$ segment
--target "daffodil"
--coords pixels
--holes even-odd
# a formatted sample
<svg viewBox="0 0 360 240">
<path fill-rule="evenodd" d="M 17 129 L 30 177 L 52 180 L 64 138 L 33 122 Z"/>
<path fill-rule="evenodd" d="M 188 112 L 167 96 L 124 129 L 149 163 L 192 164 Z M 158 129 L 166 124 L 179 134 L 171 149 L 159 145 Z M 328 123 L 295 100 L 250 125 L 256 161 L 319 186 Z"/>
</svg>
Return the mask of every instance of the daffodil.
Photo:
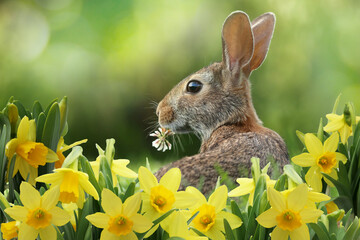
<svg viewBox="0 0 360 240">
<path fill-rule="evenodd" d="M 340 115 L 335 114 L 331 113 L 333 114 L 327 114 L 326 117 L 329 121 L 327 125 L 324 127 L 324 131 L 329 132 L 327 133 L 335 132 L 339 132 L 340 134 L 341 142 L 345 145 L 348 139 L 352 134 L 352 126 L 349 125 L 346 121 L 344 114 Z M 360 120 L 360 116 L 356 116 L 356 125 Z"/>
<path fill-rule="evenodd" d="M 21 223 L 17 221 L 11 221 L 6 223 L 1 223 L 1 227 L 2 237 L 3 239 L 8 240 L 15 238 L 18 236 L 18 229 L 19 231 L 18 225 Z"/>
<path fill-rule="evenodd" d="M 105 213 L 100 213 L 100 212 L 86 216 L 88 217 L 85 218 L 95 226 L 99 228 L 103 228 L 101 235 L 100 240 L 137 240 L 138 238 L 134 232 L 143 233 L 150 229 L 153 224 L 150 220 L 140 214 L 136 213 L 139 211 L 141 202 L 141 194 L 137 193 L 133 195 L 126 199 L 124 203 L 122 203 L 121 199 L 108 189 L 104 188 L 101 195 L 102 200 L 101 205 Z"/>
<path fill-rule="evenodd" d="M 65 204 L 67 203 L 62 203 L 62 207 L 65 211 L 69 213 L 70 217 L 70 222 L 76 232 L 76 224 L 75 213 L 78 214 L 78 207 L 76 203 L 71 203 Z"/>
<path fill-rule="evenodd" d="M 101 159 L 108 161 L 112 173 L 112 177 L 113 185 L 116 186 L 118 182 L 117 175 L 124 177 L 131 178 L 136 178 L 139 176 L 135 172 L 128 168 L 127 169 L 127 165 L 131 162 L 130 161 L 126 159 L 122 159 L 114 160 L 113 157 L 115 153 L 115 147 L 114 149 L 115 140 L 113 139 L 109 139 L 105 142 L 107 143 L 106 149 L 105 151 L 101 149 L 101 147 L 97 145 L 98 151 L 99 151 L 99 155 L 96 159 L 96 161 L 90 162 L 92 168 L 94 172 L 96 179 L 100 178 L 99 177 L 99 174 Z"/>
<path fill-rule="evenodd" d="M 63 203 L 76 203 L 80 209 L 82 208 L 85 200 L 85 196 L 84 191 L 94 197 L 97 201 L 99 198 L 98 194 L 96 190 L 90 182 L 89 182 L 87 174 L 79 171 L 68 168 L 60 168 L 54 170 L 54 173 L 46 174 L 41 176 L 36 179 L 39 182 L 43 182 L 51 185 L 51 187 L 59 186 L 58 190 L 60 195 L 59 200 Z"/>
<path fill-rule="evenodd" d="M 228 196 L 231 197 L 236 197 L 245 195 L 250 194 L 248 199 L 249 205 L 252 205 L 253 204 L 255 188 L 256 183 L 255 182 L 254 178 L 239 178 L 236 180 L 238 184 L 240 184 L 241 185 L 229 192 Z M 274 187 L 274 186 L 276 182 L 275 180 L 271 180 L 269 176 L 267 174 L 266 176 L 266 186 L 269 187 Z"/>
<path fill-rule="evenodd" d="M 303 153 L 299 155 L 292 158 L 292 161 L 296 164 L 303 167 L 310 167 L 310 168 L 305 176 L 306 181 L 315 191 L 320 192 L 322 189 L 322 181 L 323 175 L 320 173 L 325 173 L 335 179 L 338 179 L 336 168 L 337 170 L 340 160 L 345 164 L 347 160 L 346 156 L 340 153 L 336 152 L 338 146 L 339 140 L 339 136 L 337 132 L 335 132 L 324 142 L 324 146 L 321 142 L 315 135 L 311 134 L 305 134 L 305 143 L 308 153 Z M 331 186 L 333 185 L 325 177 L 325 181 Z"/>
<path fill-rule="evenodd" d="M 57 149 L 56 153 L 58 157 L 59 160 L 55 162 L 55 168 L 61 168 L 62 165 L 65 159 L 65 157 L 63 153 L 64 152 L 76 146 L 87 142 L 87 139 L 85 139 L 75 142 L 74 143 L 70 145 L 66 145 L 64 142 L 64 141 L 63 137 L 60 137 L 57 147 Z"/>
<path fill-rule="evenodd" d="M 313 191 L 311 188 L 308 188 L 308 196 L 307 201 L 304 207 L 307 208 L 312 208 L 316 209 L 316 203 L 317 203 L 330 200 L 331 199 L 328 195 L 318 192 Z M 296 189 L 296 187 L 290 189 L 282 191 L 281 193 L 287 198 L 292 191 Z"/>
<path fill-rule="evenodd" d="M 180 185 L 181 179 L 181 171 L 177 168 L 172 168 L 160 179 L 159 183 L 156 178 L 148 169 L 144 167 L 139 167 L 139 178 L 140 188 L 143 189 L 142 198 L 143 202 L 142 206 L 142 210 L 145 214 L 144 215 L 153 221 L 158 218 L 165 213 L 174 208 L 183 209 L 191 207 L 196 201 L 191 193 L 188 193 L 184 191 L 177 192 Z M 149 231 L 145 237 L 149 236 L 158 228 L 158 224 Z"/>
<path fill-rule="evenodd" d="M 38 166 L 42 166 L 49 162 L 54 162 L 58 160 L 58 158 L 55 152 L 48 148 L 42 143 L 36 142 L 36 127 L 35 120 L 29 120 L 28 117 L 24 117 L 20 122 L 17 132 L 17 137 L 9 141 L 6 145 L 6 155 L 10 161 L 16 153 L 15 167 L 14 165 L 13 178 L 18 171 L 25 180 L 28 178 L 28 182 L 34 185 L 35 183 L 35 179 L 38 174 Z"/>
<path fill-rule="evenodd" d="M 41 239 L 56 239 L 57 234 L 54 226 L 61 226 L 69 222 L 70 218 L 69 214 L 62 209 L 56 206 L 59 198 L 59 194 L 58 187 L 53 188 L 45 192 L 43 196 L 27 182 L 22 182 L 20 186 L 20 200 L 24 206 L 15 206 L 5 209 L 5 212 L 14 219 L 21 222 L 19 227 L 18 240 L 36 239 L 39 234 Z"/>
<path fill-rule="evenodd" d="M 167 218 L 164 219 L 161 226 L 169 235 L 170 239 L 172 237 L 179 237 L 188 240 L 205 240 L 209 239 L 207 237 L 199 236 L 191 229 L 189 229 L 189 227 L 187 223 L 187 218 L 188 214 L 184 214 L 184 211 L 174 211 L 174 212 L 170 214 Z"/>
<path fill-rule="evenodd" d="M 305 208 L 308 196 L 308 187 L 304 184 L 300 184 L 286 197 L 281 193 L 272 188 L 268 188 L 268 196 L 271 208 L 259 215 L 256 219 L 258 223 L 266 228 L 270 228 L 275 227 L 271 234 L 271 239 L 277 240 L 281 239 L 286 240 L 290 235 L 290 239 L 305 240 L 310 239 L 309 231 L 306 223 L 316 223 L 318 218 L 324 213 L 320 210 L 311 208 Z"/>
<path fill-rule="evenodd" d="M 199 201 L 194 206 L 190 208 L 192 215 L 198 213 L 190 224 L 190 225 L 198 230 L 208 237 L 212 239 L 221 240 L 225 240 L 224 231 L 224 218 L 228 221 L 232 229 L 240 227 L 242 223 L 241 219 L 237 216 L 229 212 L 223 210 L 226 206 L 227 196 L 228 192 L 227 187 L 223 185 L 218 188 L 212 193 L 207 201 L 203 194 L 200 191 L 193 187 L 187 187 L 185 191 L 192 194 Z"/>
</svg>

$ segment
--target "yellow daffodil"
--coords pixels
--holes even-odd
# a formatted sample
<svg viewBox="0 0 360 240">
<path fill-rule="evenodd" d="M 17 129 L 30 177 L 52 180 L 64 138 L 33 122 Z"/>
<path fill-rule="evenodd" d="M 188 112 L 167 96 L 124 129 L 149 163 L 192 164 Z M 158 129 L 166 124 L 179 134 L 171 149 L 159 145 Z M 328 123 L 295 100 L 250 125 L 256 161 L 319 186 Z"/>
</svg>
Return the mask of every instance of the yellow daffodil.
<svg viewBox="0 0 360 240">
<path fill-rule="evenodd" d="M 61 168 L 59 169 L 55 169 L 53 173 L 43 175 L 37 178 L 36 181 L 51 184 L 51 187 L 59 186 L 58 190 L 60 194 L 59 200 L 63 203 L 76 203 L 80 209 L 82 208 L 85 200 L 85 196 L 84 191 L 91 195 L 97 200 L 99 199 L 98 193 L 91 183 L 90 183 L 88 179 L 88 175 L 85 173 L 68 168 Z"/>
<path fill-rule="evenodd" d="M 316 209 L 316 204 L 314 203 L 317 203 L 330 200 L 331 198 L 327 195 L 322 193 L 316 192 L 309 188 L 308 191 L 308 196 L 307 201 L 304 207 L 305 208 L 312 208 Z M 282 191 L 281 193 L 287 198 L 292 191 L 296 189 L 296 187 L 294 187 L 294 188 Z"/>
<path fill-rule="evenodd" d="M 252 205 L 253 204 L 255 188 L 255 180 L 252 178 L 239 178 L 236 180 L 238 184 L 240 184 L 241 185 L 229 192 L 228 196 L 231 197 L 237 197 L 245 195 L 250 194 L 248 199 L 249 205 Z M 276 182 L 275 180 L 271 180 L 269 176 L 267 174 L 266 176 L 266 186 L 269 187 L 274 187 L 274 186 Z"/>
<path fill-rule="evenodd" d="M 60 137 L 57 147 L 57 151 L 56 153 L 58 157 L 59 160 L 55 162 L 55 168 L 61 168 L 62 165 L 65 159 L 65 157 L 62 153 L 76 146 L 87 142 L 87 139 L 84 139 L 80 141 L 74 142 L 74 143 L 70 145 L 66 145 L 64 142 L 64 141 L 63 137 Z"/>
<path fill-rule="evenodd" d="M 5 223 L 1 223 L 1 227 L 2 237 L 3 239 L 8 240 L 15 238 L 18 236 L 18 232 L 19 230 L 18 226 L 20 222 L 16 221 L 10 221 L 12 222 Z"/>
<path fill-rule="evenodd" d="M 17 132 L 17 138 L 11 139 L 6 145 L 6 155 L 10 161 L 16 153 L 15 167 L 14 165 L 13 177 L 19 171 L 21 175 L 25 181 L 28 177 L 28 182 L 34 185 L 35 183 L 35 179 L 38 174 L 38 165 L 44 166 L 48 162 L 54 162 L 58 160 L 56 153 L 49 149 L 42 143 L 36 142 L 36 127 L 35 120 L 29 120 L 28 117 L 24 117 L 20 122 Z"/>
<path fill-rule="evenodd" d="M 226 206 L 227 196 L 228 192 L 227 187 L 223 185 L 216 189 L 210 196 L 208 202 L 200 191 L 193 187 L 187 187 L 186 192 L 192 193 L 193 197 L 199 201 L 190 208 L 191 216 L 198 212 L 196 216 L 190 224 L 190 225 L 198 230 L 208 237 L 212 239 L 225 240 L 224 231 L 224 218 L 228 221 L 232 229 L 240 227 L 242 223 L 241 219 L 237 216 L 229 212 L 223 210 Z"/>
<path fill-rule="evenodd" d="M 104 151 L 100 146 L 96 145 L 97 149 L 98 149 L 99 155 L 96 159 L 96 161 L 90 162 L 96 178 L 98 179 L 99 176 L 100 164 L 102 160 L 106 160 L 109 163 L 112 174 L 112 179 L 114 187 L 116 186 L 118 182 L 117 175 L 124 177 L 131 178 L 137 178 L 137 173 L 126 167 L 130 162 L 129 160 L 125 159 L 121 159 L 115 160 L 113 159 L 115 152 L 115 146 L 114 148 L 115 140 L 113 139 L 107 139 L 106 142 L 106 150 Z"/>
<path fill-rule="evenodd" d="M 129 178 L 137 178 L 138 175 L 133 171 L 131 169 L 127 168 L 127 166 L 130 162 L 129 160 L 125 159 L 120 159 L 116 160 L 112 160 L 110 166 L 112 174 L 113 185 L 116 186 L 118 182 L 116 175 Z M 92 169 L 97 180 L 99 177 L 100 161 L 101 157 L 100 156 L 94 161 L 90 162 Z"/>
<path fill-rule="evenodd" d="M 347 158 L 343 154 L 336 152 L 337 148 L 338 148 L 339 136 L 337 132 L 335 132 L 324 142 L 324 146 L 321 142 L 315 135 L 311 134 L 305 134 L 305 143 L 308 153 L 303 153 L 299 155 L 292 158 L 292 161 L 296 164 L 303 167 L 310 167 L 310 168 L 305 176 L 306 181 L 315 191 L 320 192 L 322 189 L 322 181 L 323 175 L 320 173 L 325 173 L 336 179 L 338 178 L 336 170 L 338 167 L 339 161 L 342 161 L 345 165 Z M 324 180 L 331 186 L 332 186 L 331 182 L 325 178 Z"/>
<path fill-rule="evenodd" d="M 188 240 L 205 240 L 209 239 L 207 237 L 199 236 L 193 231 L 190 229 L 187 223 L 187 218 L 188 214 L 184 214 L 184 211 L 176 211 L 172 213 L 168 216 L 168 217 L 164 219 L 161 225 L 164 230 L 168 233 L 170 238 L 173 237 L 179 237 Z"/>
<path fill-rule="evenodd" d="M 184 191 L 177 192 L 180 185 L 181 177 L 181 171 L 177 168 L 172 168 L 160 179 L 159 183 L 156 178 L 148 169 L 144 167 L 139 167 L 139 178 L 140 188 L 143 189 L 142 198 L 143 202 L 142 206 L 142 210 L 145 214 L 144 215 L 153 221 L 158 218 L 165 213 L 174 208 L 184 209 L 192 206 L 196 201 L 193 197 L 193 195 Z M 145 237 L 149 236 L 158 228 L 158 224 L 150 230 Z"/>
<path fill-rule="evenodd" d="M 75 213 L 78 214 L 78 207 L 76 203 L 71 203 L 65 204 L 67 203 L 62 203 L 62 208 L 67 212 L 68 212 L 71 218 L 70 217 L 70 222 L 76 232 L 76 224 Z"/>
<path fill-rule="evenodd" d="M 53 225 L 57 226 L 61 226 L 69 222 L 70 218 L 69 214 L 61 208 L 56 207 L 59 197 L 58 187 L 53 188 L 45 192 L 43 196 L 27 182 L 22 182 L 20 186 L 20 200 L 24 206 L 15 206 L 5 209 L 5 212 L 14 219 L 21 222 L 19 227 L 18 238 L 19 240 L 36 239 L 39 234 L 41 239 L 56 239 L 57 234 Z"/>
<path fill-rule="evenodd" d="M 141 202 L 141 194 L 137 193 L 134 195 L 126 199 L 125 203 L 122 203 L 121 199 L 108 189 L 103 189 L 101 196 L 102 201 L 101 205 L 105 212 L 104 214 L 99 212 L 88 216 L 85 218 L 95 226 L 99 228 L 103 228 L 100 239 L 103 240 L 137 240 L 138 238 L 134 232 L 143 233 L 150 229 L 152 222 L 143 215 L 136 213 L 139 211 Z"/>
<path fill-rule="evenodd" d="M 351 126 L 346 122 L 344 114 L 340 115 L 335 114 L 331 113 L 333 114 L 327 114 L 326 117 L 329 121 L 327 125 L 323 128 L 324 130 L 325 131 L 329 133 L 334 132 L 339 132 L 340 134 L 341 142 L 345 145 L 348 139 L 352 134 L 352 126 Z M 360 116 L 356 116 L 356 125 L 360 120 Z"/>
<path fill-rule="evenodd" d="M 266 228 L 271 228 L 276 226 L 271 235 L 271 239 L 277 240 L 282 239 L 287 239 L 290 235 L 290 239 L 305 240 L 310 239 L 309 231 L 306 223 L 316 223 L 318 218 L 324 213 L 320 210 L 311 208 L 305 208 L 308 196 L 308 187 L 304 184 L 300 184 L 286 197 L 281 193 L 272 188 L 268 188 L 268 196 L 271 208 L 259 215 L 256 219 L 258 223 Z"/>
</svg>

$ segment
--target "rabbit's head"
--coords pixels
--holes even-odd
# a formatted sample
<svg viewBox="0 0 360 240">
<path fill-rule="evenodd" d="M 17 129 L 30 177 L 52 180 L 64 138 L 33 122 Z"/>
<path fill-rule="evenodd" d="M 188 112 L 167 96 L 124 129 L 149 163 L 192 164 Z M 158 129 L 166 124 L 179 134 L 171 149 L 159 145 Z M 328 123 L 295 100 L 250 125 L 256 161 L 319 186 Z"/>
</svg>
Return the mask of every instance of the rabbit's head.
<svg viewBox="0 0 360 240">
<path fill-rule="evenodd" d="M 266 13 L 260 16 L 251 23 L 247 14 L 241 11 L 237 11 L 230 14 L 225 21 L 222 30 L 222 36 L 223 58 L 221 63 L 214 63 L 192 74 L 184 79 L 169 92 L 159 104 L 157 108 L 157 113 L 159 120 L 159 124 L 163 127 L 168 128 L 177 133 L 195 132 L 199 134 L 205 141 L 216 128 L 224 124 L 236 124 L 245 128 L 250 131 L 261 123 L 257 116 L 252 104 L 250 89 L 250 85 L 248 78 L 252 71 L 258 68 L 265 59 L 273 33 L 275 22 L 275 16 L 271 13 Z"/>
</svg>

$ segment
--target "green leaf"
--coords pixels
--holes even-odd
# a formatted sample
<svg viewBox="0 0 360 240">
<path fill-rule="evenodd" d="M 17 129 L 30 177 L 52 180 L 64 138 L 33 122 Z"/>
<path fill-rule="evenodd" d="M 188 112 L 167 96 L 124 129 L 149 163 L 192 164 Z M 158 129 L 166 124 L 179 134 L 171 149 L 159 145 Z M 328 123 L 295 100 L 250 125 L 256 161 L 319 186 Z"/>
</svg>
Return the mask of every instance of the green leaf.
<svg viewBox="0 0 360 240">
<path fill-rule="evenodd" d="M 29 114 L 28 113 L 25 108 L 20 101 L 16 100 L 12 103 L 15 104 L 18 109 L 19 115 L 21 119 L 25 116 L 26 116 L 30 119 L 31 119 L 31 115 Z"/>
<path fill-rule="evenodd" d="M 298 130 L 296 130 L 296 134 L 297 136 L 304 146 L 305 146 L 305 134 Z"/>
<path fill-rule="evenodd" d="M 230 225 L 228 221 L 224 218 L 224 223 L 225 235 L 227 240 L 235 240 L 235 237 L 232 230 Z"/>
<path fill-rule="evenodd" d="M 354 221 L 353 219 L 352 223 L 346 231 L 346 232 L 344 236 L 343 240 L 353 240 L 354 238 L 354 236 L 356 232 L 359 228 L 359 221 L 357 217 L 355 215 Z"/>
<path fill-rule="evenodd" d="M 113 185 L 112 174 L 110 165 L 105 156 L 100 156 L 100 172 L 102 172 L 105 179 L 106 184 L 106 188 L 107 188 L 113 191 Z"/>
<path fill-rule="evenodd" d="M 287 175 L 284 174 L 280 176 L 278 180 L 277 180 L 275 184 L 274 189 L 278 191 L 281 191 L 285 190 L 285 183 L 287 179 Z"/>
<path fill-rule="evenodd" d="M 42 137 L 43 133 L 44 125 L 45 125 L 46 117 L 44 113 L 42 112 L 41 112 L 38 117 L 39 118 L 35 119 L 36 125 L 36 136 L 37 142 L 41 142 Z"/>
<path fill-rule="evenodd" d="M 64 130 L 67 123 L 68 109 L 67 98 L 66 96 L 60 101 L 59 105 L 60 113 L 60 134 L 62 134 Z"/>
<path fill-rule="evenodd" d="M 187 221 L 187 225 L 191 225 L 190 224 L 195 217 L 199 214 L 199 211 L 196 212 L 196 213 L 192 215 L 190 219 Z"/>
<path fill-rule="evenodd" d="M 316 223 L 318 224 L 313 223 L 309 223 L 310 227 L 314 230 L 319 239 L 324 240 L 331 240 L 330 237 L 329 233 L 326 231 L 325 231 L 323 227 L 320 227 L 321 222 Z"/>
<path fill-rule="evenodd" d="M 7 168 L 8 162 L 8 160 L 6 156 L 5 155 L 5 148 L 6 144 L 10 139 L 10 129 L 4 124 L 1 131 L 0 132 L 0 192 L 4 192 L 5 188 L 5 182 L 6 182 L 5 178 L 6 174 L 5 173 Z"/>
<path fill-rule="evenodd" d="M 124 203 L 126 199 L 131 196 L 134 195 L 135 189 L 135 183 L 133 182 L 131 182 L 128 187 L 124 195 L 124 197 L 122 200 Z"/>
<path fill-rule="evenodd" d="M 55 102 L 50 109 L 47 115 L 43 131 L 42 137 L 42 141 L 44 144 L 46 146 L 52 150 L 56 152 L 57 148 L 57 146 L 60 136 L 60 112 L 58 103 Z"/>
<path fill-rule="evenodd" d="M 41 112 L 42 114 L 43 110 L 43 109 L 40 103 L 38 102 L 40 101 L 35 101 L 33 106 L 32 115 L 33 119 L 37 119 Z"/>
<path fill-rule="evenodd" d="M 258 158 L 252 157 L 251 160 L 252 165 L 251 168 L 252 177 L 253 177 L 255 183 L 257 182 L 259 177 L 260 177 L 261 172 L 260 165 L 260 159 Z"/>
<path fill-rule="evenodd" d="M 294 165 L 288 164 L 284 166 L 284 173 L 293 181 L 298 185 L 303 183 L 303 180 L 302 179 L 295 170 L 293 166 Z"/>
<path fill-rule="evenodd" d="M 80 154 L 79 159 L 83 172 L 87 173 L 89 178 L 90 183 L 94 186 L 97 191 L 99 196 L 101 196 L 101 192 L 102 190 L 99 185 L 96 179 L 95 175 L 91 166 L 88 160 L 85 156 L 81 155 Z"/>
<path fill-rule="evenodd" d="M 317 136 L 320 140 L 322 143 L 324 139 L 323 123 L 323 120 L 324 119 L 320 118 L 320 121 L 318 129 Z"/>
<path fill-rule="evenodd" d="M 337 109 L 341 96 L 341 92 L 336 99 L 333 107 L 332 113 L 336 114 Z"/>
<path fill-rule="evenodd" d="M 323 173 L 322 174 L 329 180 L 334 184 L 338 191 L 340 195 L 341 197 L 341 195 L 349 197 L 350 199 L 352 198 L 351 191 L 351 186 L 348 177 L 347 173 L 346 168 L 342 162 L 339 163 L 338 180 L 336 180 L 327 174 Z"/>
</svg>

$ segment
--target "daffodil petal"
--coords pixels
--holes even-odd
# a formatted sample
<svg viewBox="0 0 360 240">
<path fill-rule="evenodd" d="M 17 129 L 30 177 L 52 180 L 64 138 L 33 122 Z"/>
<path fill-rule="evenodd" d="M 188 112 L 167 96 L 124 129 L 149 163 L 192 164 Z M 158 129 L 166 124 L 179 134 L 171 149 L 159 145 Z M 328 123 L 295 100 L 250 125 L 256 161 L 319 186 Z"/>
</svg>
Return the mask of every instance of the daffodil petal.
<svg viewBox="0 0 360 240">
<path fill-rule="evenodd" d="M 220 211 L 226 207 L 227 196 L 228 194 L 227 187 L 224 185 L 223 185 L 219 187 L 210 195 L 208 202 L 210 206 L 211 205 L 215 207 L 215 212 L 219 212 Z"/>
<path fill-rule="evenodd" d="M 28 142 L 29 141 L 35 142 L 36 140 L 36 124 L 34 119 L 33 119 L 29 121 L 29 128 L 27 138 Z"/>
<path fill-rule="evenodd" d="M 183 215 L 181 211 L 177 211 L 173 212 L 166 218 L 162 221 L 161 222 L 161 227 L 168 233 L 170 237 L 181 237 L 186 239 L 186 237 L 189 233 L 188 229 L 187 220 L 184 214 Z"/>
<path fill-rule="evenodd" d="M 289 193 L 287 200 L 288 204 L 288 208 L 297 211 L 299 211 L 304 208 L 308 198 L 308 187 L 305 185 L 307 184 L 299 184 L 294 190 Z"/>
<path fill-rule="evenodd" d="M 146 232 L 146 231 L 150 229 L 150 228 L 153 224 L 149 219 L 139 214 L 136 214 L 129 218 L 134 222 L 133 229 L 133 231 L 140 233 Z"/>
<path fill-rule="evenodd" d="M 98 180 L 99 178 L 99 173 L 100 163 L 97 161 L 94 161 L 90 162 L 90 164 L 92 168 L 96 179 Z"/>
<path fill-rule="evenodd" d="M 237 216 L 229 212 L 222 211 L 217 214 L 217 217 L 224 218 L 227 220 L 231 228 L 232 229 L 240 227 L 242 223 L 242 220 Z"/>
<path fill-rule="evenodd" d="M 42 207 L 46 210 L 48 210 L 52 208 L 56 205 L 59 200 L 60 192 L 60 190 L 59 186 L 56 186 L 52 188 L 44 193 L 45 194 L 41 197 Z"/>
<path fill-rule="evenodd" d="M 339 130 L 341 141 L 344 144 L 346 144 L 347 140 L 352 133 L 352 131 L 351 127 L 346 124 L 345 123 L 344 127 Z"/>
<path fill-rule="evenodd" d="M 192 197 L 197 199 L 197 204 L 192 208 L 196 208 L 200 205 L 202 205 L 202 204 L 207 202 L 206 198 L 205 197 L 197 188 L 190 186 L 188 187 L 187 187 L 185 191 L 193 195 L 194 196 Z"/>
<path fill-rule="evenodd" d="M 341 161 L 345 164 L 347 161 L 347 157 L 341 153 L 336 152 L 335 155 L 336 155 L 336 159 L 337 161 Z"/>
<path fill-rule="evenodd" d="M 272 188 L 268 188 L 268 196 L 271 207 L 278 211 L 278 212 L 282 212 L 285 208 L 286 210 L 286 201 L 284 195 L 281 193 Z"/>
<path fill-rule="evenodd" d="M 310 154 L 311 154 L 314 156 L 321 156 L 319 155 L 323 154 L 323 146 L 321 142 L 314 134 L 308 133 L 306 134 L 305 135 L 305 143 L 306 147 Z"/>
<path fill-rule="evenodd" d="M 289 232 L 281 229 L 282 228 L 276 227 L 275 228 L 272 232 L 271 235 L 271 239 L 278 240 L 288 240 L 289 234 Z"/>
<path fill-rule="evenodd" d="M 314 166 L 310 168 L 305 176 L 305 179 L 307 183 L 313 190 L 317 192 L 321 192 L 322 190 L 322 181 L 321 183 L 322 176 L 320 173 L 319 168 L 316 166 Z"/>
<path fill-rule="evenodd" d="M 51 225 L 48 225 L 50 226 L 40 229 L 39 230 L 40 238 L 43 239 L 56 239 L 57 236 L 55 228 Z"/>
<path fill-rule="evenodd" d="M 25 222 L 27 217 L 28 211 L 25 207 L 21 206 L 19 206 L 15 205 L 15 206 L 8 208 L 7 207 L 4 211 L 12 218 L 18 221 Z"/>
<path fill-rule="evenodd" d="M 76 203 L 78 207 L 78 208 L 82 209 L 84 204 L 85 199 L 85 195 L 83 190 L 81 189 L 80 188 L 78 193 L 79 193 L 78 199 Z"/>
<path fill-rule="evenodd" d="M 324 130 L 324 131 L 328 132 L 328 133 L 337 131 L 343 127 L 345 123 L 342 116 L 335 116 L 329 117 L 331 116 L 327 115 L 326 116 L 329 120 L 328 124 L 323 128 Z"/>
<path fill-rule="evenodd" d="M 106 229 L 104 229 L 101 233 L 100 240 L 119 240 L 119 237 L 114 234 L 110 232 Z M 122 240 L 124 238 L 120 239 Z"/>
<path fill-rule="evenodd" d="M 22 223 L 19 227 L 19 229 L 18 240 L 25 240 L 32 239 L 36 239 L 39 233 L 38 230 L 37 230 L 30 226 L 25 223 Z"/>
<path fill-rule="evenodd" d="M 307 167 L 312 166 L 316 164 L 316 161 L 313 155 L 309 153 L 303 153 L 301 154 L 296 156 L 291 159 L 291 161 L 298 165 L 302 167 Z"/>
<path fill-rule="evenodd" d="M 70 221 L 71 217 L 70 217 L 69 213 L 62 209 L 58 207 L 55 207 L 48 211 L 52 216 L 51 223 L 57 226 L 62 226 L 66 224 L 66 223 Z"/>
<path fill-rule="evenodd" d="M 173 206 L 175 208 L 183 209 L 187 208 L 191 208 L 196 204 L 198 203 L 198 199 L 192 197 L 194 196 L 191 193 L 183 191 L 179 191 L 174 194 L 176 200 Z"/>
<path fill-rule="evenodd" d="M 37 190 L 28 183 L 26 182 L 22 182 L 20 186 L 20 199 L 22 203 L 25 207 L 29 209 L 33 209 L 39 207 L 41 199 L 40 194 Z"/>
<path fill-rule="evenodd" d="M 22 118 L 19 124 L 17 134 L 17 138 L 22 142 L 29 141 L 28 136 L 29 129 L 30 125 L 30 122 L 27 116 L 26 116 Z"/>
<path fill-rule="evenodd" d="M 166 172 L 160 180 L 159 184 L 162 185 L 174 193 L 175 192 L 177 191 L 180 185 L 181 179 L 181 172 L 179 168 L 173 168 Z"/>
<path fill-rule="evenodd" d="M 46 161 L 51 163 L 52 162 L 58 161 L 59 160 L 58 156 L 55 152 L 50 149 L 48 149 L 48 152 L 46 156 Z"/>
<path fill-rule="evenodd" d="M 139 169 L 139 178 L 140 188 L 144 190 L 144 192 L 149 193 L 151 192 L 151 188 L 157 186 L 158 184 L 158 182 L 155 176 L 146 168 L 142 166 Z"/>
<path fill-rule="evenodd" d="M 289 232 L 290 238 L 292 240 L 299 240 L 310 239 L 310 236 L 308 228 L 306 224 L 304 224 L 299 227 L 300 228 L 294 229 L 295 230 Z"/>
<path fill-rule="evenodd" d="M 89 140 L 87 139 L 82 139 L 84 140 L 77 141 L 72 144 L 65 146 L 62 148 L 61 147 L 61 152 L 64 152 L 74 147 L 83 143 L 85 143 Z M 64 140 L 61 145 L 60 146 L 64 145 Z M 59 142 L 60 144 L 60 141 Z"/>
<path fill-rule="evenodd" d="M 219 223 L 215 222 L 215 224 L 206 232 L 203 233 L 211 239 L 221 240 L 225 240 L 225 236 L 224 235 L 221 231 L 221 226 L 223 229 L 223 223 Z"/>
<path fill-rule="evenodd" d="M 125 200 L 123 207 L 123 214 L 130 217 L 131 216 L 136 215 L 140 207 L 141 201 L 141 193 L 136 193 Z"/>
<path fill-rule="evenodd" d="M 231 197 L 236 197 L 245 195 L 250 193 L 254 191 L 255 190 L 255 186 L 254 181 L 253 179 L 245 178 L 241 178 L 237 179 L 237 181 L 240 185 L 228 193 L 228 196 Z"/>
<path fill-rule="evenodd" d="M 271 208 L 269 209 L 258 216 L 256 219 L 259 224 L 266 228 L 271 228 L 277 225 L 276 216 L 280 214 L 281 213 L 273 208 Z"/>
<path fill-rule="evenodd" d="M 309 193 L 308 191 L 308 199 L 313 202 L 318 202 L 327 201 L 331 199 L 328 195 L 322 193 L 310 191 Z"/>
<path fill-rule="evenodd" d="M 121 240 L 138 240 L 138 238 L 134 232 L 130 232 L 129 234 L 121 236 Z M 118 237 L 117 239 L 119 239 Z"/>
<path fill-rule="evenodd" d="M 37 182 L 43 182 L 48 184 L 59 185 L 62 181 L 63 177 L 62 173 L 58 174 L 60 173 L 54 174 L 56 173 L 51 173 L 49 174 L 45 174 L 38 177 L 36 179 Z"/>
<path fill-rule="evenodd" d="M 93 225 L 99 228 L 106 228 L 110 219 L 109 215 L 102 213 L 99 212 L 86 216 L 86 219 Z"/>
<path fill-rule="evenodd" d="M 9 160 L 11 160 L 16 151 L 16 149 L 18 145 L 20 142 L 20 140 L 16 138 L 12 139 L 6 144 L 5 153 Z"/>
<path fill-rule="evenodd" d="M 111 190 L 104 188 L 101 195 L 102 196 L 102 200 L 101 205 L 107 215 L 114 216 L 121 214 L 122 214 L 123 204 L 120 198 L 114 194 Z"/>
<path fill-rule="evenodd" d="M 124 177 L 131 178 L 137 178 L 138 176 L 139 175 L 130 169 L 126 167 L 127 163 L 123 160 L 113 160 L 111 167 L 112 172 L 116 174 L 117 175 Z M 129 162 L 129 160 L 127 160 L 125 161 Z"/>
<path fill-rule="evenodd" d="M 337 171 L 334 169 L 332 169 L 332 170 L 328 175 L 334 179 L 337 180 L 338 178 Z M 334 184 L 328 179 L 326 178 L 328 177 L 324 177 L 325 182 L 331 187 L 334 187 Z"/>
<path fill-rule="evenodd" d="M 336 132 L 334 132 L 324 143 L 324 151 L 327 152 L 335 152 L 337 150 L 339 141 L 339 134 Z"/>
<path fill-rule="evenodd" d="M 323 214 L 323 211 L 316 209 L 312 209 L 306 208 L 300 211 L 301 220 L 305 223 L 316 223 L 318 218 Z"/>
<path fill-rule="evenodd" d="M 154 225 L 145 235 L 144 238 L 147 238 L 153 234 L 158 228 L 160 224 L 156 224 L 158 225 Z"/>
<path fill-rule="evenodd" d="M 82 175 L 80 175 L 79 176 L 79 183 L 80 185 L 84 190 L 86 192 L 90 195 L 94 197 L 95 200 L 99 200 L 99 196 L 96 190 L 93 185 L 92 185 L 88 179 L 87 173 L 86 176 L 85 176 L 81 174 L 81 172 L 78 173 Z"/>
</svg>

